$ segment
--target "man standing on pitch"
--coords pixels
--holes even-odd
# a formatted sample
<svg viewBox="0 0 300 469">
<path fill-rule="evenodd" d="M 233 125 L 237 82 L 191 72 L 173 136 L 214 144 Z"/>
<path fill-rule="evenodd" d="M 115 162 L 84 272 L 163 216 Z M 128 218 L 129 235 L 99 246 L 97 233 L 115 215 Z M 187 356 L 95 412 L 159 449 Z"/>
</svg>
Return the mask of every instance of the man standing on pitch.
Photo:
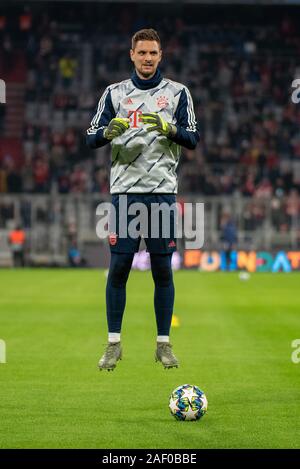
<svg viewBox="0 0 300 469">
<path fill-rule="evenodd" d="M 191 149 L 195 148 L 199 138 L 191 95 L 185 86 L 163 77 L 158 68 L 162 55 L 160 38 L 154 29 L 143 29 L 133 35 L 130 56 L 135 68 L 131 78 L 108 86 L 99 101 L 97 111 L 91 122 L 91 126 L 87 131 L 87 144 L 92 148 L 97 148 L 109 143 L 112 147 L 112 158 L 110 184 L 112 200 L 117 216 L 121 197 L 125 193 L 127 206 L 137 202 L 143 203 L 151 214 L 151 204 L 167 204 L 171 206 L 176 203 L 177 183 L 176 169 L 180 155 L 181 146 Z M 155 286 L 154 301 L 157 329 L 157 343 L 155 358 L 166 368 L 178 367 L 178 361 L 173 352 L 169 337 L 174 301 L 174 288 L 171 264 L 172 253 L 176 250 L 175 223 L 174 211 L 170 210 L 170 233 L 168 238 L 161 236 L 144 238 L 150 255 L 152 274 Z M 140 237 L 120 237 L 118 224 L 115 231 L 109 235 L 111 258 L 106 290 L 106 297 L 108 332 L 108 344 L 99 364 L 100 369 L 113 370 L 122 355 L 120 332 L 126 299 L 126 283 L 130 272 L 134 254 L 139 249 Z"/>
</svg>

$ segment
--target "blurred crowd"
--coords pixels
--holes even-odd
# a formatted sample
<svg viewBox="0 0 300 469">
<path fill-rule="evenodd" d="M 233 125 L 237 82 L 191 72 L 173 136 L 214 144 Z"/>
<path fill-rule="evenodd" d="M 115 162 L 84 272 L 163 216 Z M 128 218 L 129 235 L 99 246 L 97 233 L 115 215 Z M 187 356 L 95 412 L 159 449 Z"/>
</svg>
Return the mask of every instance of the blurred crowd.
<svg viewBox="0 0 300 469">
<path fill-rule="evenodd" d="M 300 69 L 297 65 L 300 49 L 299 18 L 286 14 L 270 17 L 239 13 L 241 17 L 205 10 L 205 16 L 197 6 L 187 6 L 181 11 L 175 9 L 171 18 L 134 5 L 130 11 L 126 5 L 80 5 L 76 11 L 72 5 L 64 5 L 65 14 L 60 14 L 54 9 L 47 12 L 23 9 L 23 27 L 10 32 L 9 21 L 1 30 L 1 55 L 5 54 L 8 66 L 10 51 L 17 46 L 22 48 L 26 57 L 27 70 L 22 165 L 16 165 L 9 154 L 3 155 L 0 168 L 0 192 L 29 193 L 109 193 L 110 147 L 105 147 L 93 152 L 86 147 L 84 134 L 99 98 L 108 84 L 127 78 L 132 69 L 128 54 L 131 34 L 142 27 L 155 27 L 161 35 L 163 50 L 162 72 L 165 76 L 188 85 L 192 93 L 201 135 L 200 143 L 195 151 L 183 150 L 178 170 L 180 193 L 210 196 L 237 195 L 258 198 L 274 197 L 275 201 L 283 196 L 288 197 L 287 206 L 299 209 L 298 195 L 300 190 L 300 107 L 291 102 L 291 84 L 294 78 L 300 77 Z M 249 203 L 249 210 L 260 211 Z"/>
</svg>

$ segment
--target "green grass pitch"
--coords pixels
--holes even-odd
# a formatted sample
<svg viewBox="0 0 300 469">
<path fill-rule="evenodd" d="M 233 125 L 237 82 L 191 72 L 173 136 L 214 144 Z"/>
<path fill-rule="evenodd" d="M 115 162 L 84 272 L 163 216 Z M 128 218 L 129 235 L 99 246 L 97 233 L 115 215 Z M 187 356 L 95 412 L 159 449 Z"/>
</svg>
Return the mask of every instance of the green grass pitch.
<svg viewBox="0 0 300 469">
<path fill-rule="evenodd" d="M 5 340 L 7 348 L 7 364 L 0 364 L 0 448 L 300 448 L 300 364 L 293 363 L 291 342 L 300 337 L 300 303 L 299 288 L 300 274 L 253 274 L 248 281 L 240 281 L 237 273 L 201 273 L 194 271 L 175 272 L 176 298 L 174 313 L 179 317 L 180 327 L 172 328 L 171 339 L 181 364 L 179 369 L 165 370 L 154 359 L 156 329 L 153 308 L 153 286 L 150 272 L 132 272 L 128 284 L 126 309 L 123 324 L 123 358 L 114 372 L 97 371 L 97 363 L 107 339 L 105 311 L 105 276 L 102 270 L 0 270 L 0 338 Z M 169 414 L 168 399 L 173 388 L 186 383 L 195 384 L 205 391 L 208 399 L 208 413 L 198 422 L 178 422 Z"/>
</svg>

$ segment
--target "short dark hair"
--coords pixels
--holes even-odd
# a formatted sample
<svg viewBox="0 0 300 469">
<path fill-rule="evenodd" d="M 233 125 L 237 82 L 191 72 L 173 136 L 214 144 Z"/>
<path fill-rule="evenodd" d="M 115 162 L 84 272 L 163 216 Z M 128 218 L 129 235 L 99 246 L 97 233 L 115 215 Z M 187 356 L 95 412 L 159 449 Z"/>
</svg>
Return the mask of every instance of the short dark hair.
<svg viewBox="0 0 300 469">
<path fill-rule="evenodd" d="M 149 29 L 142 29 L 136 32 L 132 37 L 132 49 L 134 50 L 138 41 L 146 41 L 144 40 L 153 41 L 157 41 L 160 47 L 161 47 L 161 43 L 160 38 L 156 30 L 155 30 L 151 28 Z"/>
</svg>

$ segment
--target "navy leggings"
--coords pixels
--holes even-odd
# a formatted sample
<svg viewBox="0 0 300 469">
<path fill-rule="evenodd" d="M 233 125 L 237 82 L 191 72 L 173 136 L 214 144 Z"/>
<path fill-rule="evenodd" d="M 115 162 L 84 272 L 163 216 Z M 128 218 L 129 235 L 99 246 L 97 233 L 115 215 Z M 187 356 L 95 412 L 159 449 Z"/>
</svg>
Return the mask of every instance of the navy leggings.
<svg viewBox="0 0 300 469">
<path fill-rule="evenodd" d="M 133 253 L 111 253 L 111 258 L 106 290 L 106 299 L 108 330 L 112 333 L 120 333 L 126 301 L 126 285 L 131 268 L 134 255 Z M 150 253 L 152 276 L 155 284 L 154 299 L 154 304 L 156 317 L 157 331 L 157 335 L 169 335 L 172 317 L 175 296 L 172 271 L 171 265 L 172 253 L 168 254 L 154 254 Z"/>
</svg>

